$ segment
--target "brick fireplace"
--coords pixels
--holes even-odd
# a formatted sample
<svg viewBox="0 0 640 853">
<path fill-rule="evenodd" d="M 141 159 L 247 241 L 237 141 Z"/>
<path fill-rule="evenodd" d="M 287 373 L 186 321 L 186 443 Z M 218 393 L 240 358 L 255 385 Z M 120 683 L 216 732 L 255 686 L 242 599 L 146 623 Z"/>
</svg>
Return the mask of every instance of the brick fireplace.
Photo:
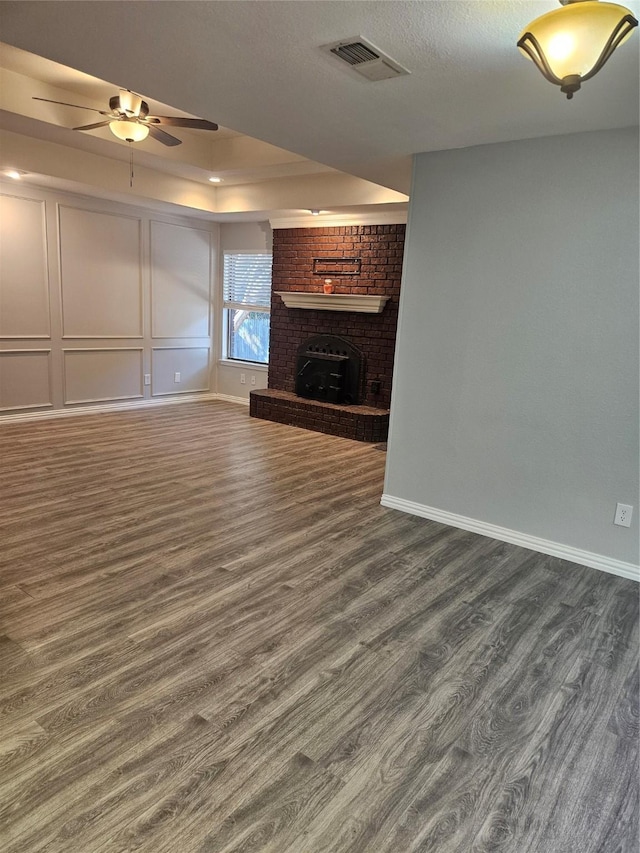
<svg viewBox="0 0 640 853">
<path fill-rule="evenodd" d="M 251 392 L 251 415 L 271 420 L 366 441 L 385 441 L 387 433 L 405 230 L 404 224 L 315 228 L 275 229 L 273 236 L 273 262 L 269 374 L 267 390 Z M 350 342 L 364 356 L 360 384 L 359 405 L 343 405 L 301 398 L 295 395 L 297 353 L 307 340 L 319 335 L 338 336 Z M 350 310 L 323 310 L 286 307 L 278 291 L 322 293 L 325 278 L 331 278 L 335 294 L 349 294 L 388 297 L 382 313 L 362 313 Z"/>
</svg>

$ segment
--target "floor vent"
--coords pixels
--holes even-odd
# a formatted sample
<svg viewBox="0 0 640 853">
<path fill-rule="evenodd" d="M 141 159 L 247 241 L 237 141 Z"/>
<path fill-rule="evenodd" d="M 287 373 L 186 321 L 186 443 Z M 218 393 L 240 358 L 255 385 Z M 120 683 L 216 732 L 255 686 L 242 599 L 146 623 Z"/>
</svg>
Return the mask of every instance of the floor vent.
<svg viewBox="0 0 640 853">
<path fill-rule="evenodd" d="M 322 49 L 332 54 L 347 64 L 355 71 L 370 81 L 377 81 L 410 74 L 409 70 L 405 68 L 361 36 L 356 36 L 323 46 Z"/>
</svg>

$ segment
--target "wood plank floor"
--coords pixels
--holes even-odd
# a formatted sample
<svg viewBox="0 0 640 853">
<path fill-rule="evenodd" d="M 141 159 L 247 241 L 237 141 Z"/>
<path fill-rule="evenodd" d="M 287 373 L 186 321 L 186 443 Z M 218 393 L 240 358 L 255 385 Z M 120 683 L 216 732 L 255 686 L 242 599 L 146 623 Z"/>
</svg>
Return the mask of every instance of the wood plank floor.
<svg viewBox="0 0 640 853">
<path fill-rule="evenodd" d="M 437 853 L 636 853 L 638 838 L 638 593 L 633 582 L 380 507 L 385 452 L 377 447 L 248 418 L 245 409 L 219 401 L 0 426 L 0 848 L 6 853 L 398 853 L 426 851 Z"/>
</svg>

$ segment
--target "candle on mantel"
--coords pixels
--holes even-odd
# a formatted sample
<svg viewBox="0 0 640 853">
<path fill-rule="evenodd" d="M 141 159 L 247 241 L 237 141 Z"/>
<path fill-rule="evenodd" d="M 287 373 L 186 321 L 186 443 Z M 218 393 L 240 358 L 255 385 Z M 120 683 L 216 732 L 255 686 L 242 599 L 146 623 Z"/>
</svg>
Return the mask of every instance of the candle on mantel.
<svg viewBox="0 0 640 853">
<path fill-rule="evenodd" d="M 331 278 L 324 279 L 323 290 L 325 294 L 332 294 L 334 291 L 334 286 Z"/>
</svg>

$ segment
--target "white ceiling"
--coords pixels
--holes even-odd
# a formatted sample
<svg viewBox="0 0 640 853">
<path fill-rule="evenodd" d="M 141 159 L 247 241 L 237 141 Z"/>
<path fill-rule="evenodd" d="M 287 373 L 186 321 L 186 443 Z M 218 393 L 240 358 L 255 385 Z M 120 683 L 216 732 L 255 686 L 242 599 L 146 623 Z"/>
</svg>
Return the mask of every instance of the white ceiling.
<svg viewBox="0 0 640 853">
<path fill-rule="evenodd" d="M 3 41 L 183 110 L 305 158 L 403 192 L 409 191 L 410 155 L 417 152 L 638 124 L 638 33 L 617 52 L 604 69 L 569 102 L 514 47 L 521 28 L 533 18 L 556 7 L 555 0 L 317 0 L 216 0 L 212 2 L 118 2 L 20 2 L 0 2 L 0 22 Z M 361 34 L 410 70 L 411 75 L 372 84 L 320 49 L 322 44 Z M 640 0 L 626 3 L 638 17 Z"/>
</svg>

